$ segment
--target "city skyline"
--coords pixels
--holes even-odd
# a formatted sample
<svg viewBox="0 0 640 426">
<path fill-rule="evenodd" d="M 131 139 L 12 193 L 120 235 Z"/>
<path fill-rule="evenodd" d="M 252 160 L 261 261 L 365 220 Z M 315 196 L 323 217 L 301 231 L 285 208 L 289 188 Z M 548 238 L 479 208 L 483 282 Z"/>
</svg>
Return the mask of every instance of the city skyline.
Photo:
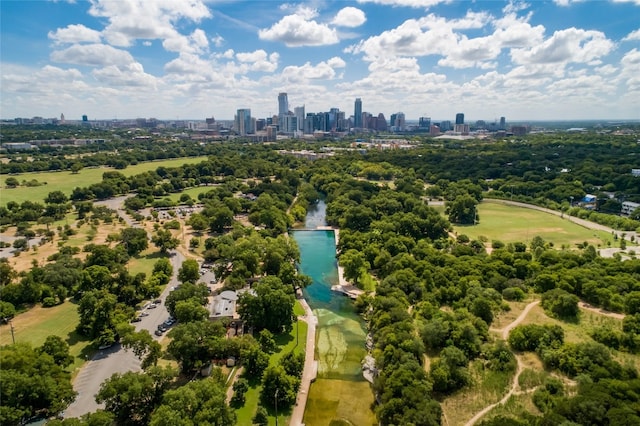
<svg viewBox="0 0 640 426">
<path fill-rule="evenodd" d="M 411 122 L 423 116 L 451 120 L 462 110 L 468 120 L 492 121 L 506 115 L 509 120 L 640 119 L 640 0 L 523 2 L 419 0 L 312 1 L 293 3 L 200 0 L 161 2 L 135 0 L 94 0 L 90 2 L 0 2 L 3 24 L 0 30 L 0 118 L 65 116 L 72 121 L 86 114 L 92 119 L 155 117 L 159 119 L 232 119 L 238 109 L 251 109 L 253 117 L 277 116 L 285 102 L 289 111 L 304 106 L 309 113 L 337 108 L 351 117 L 357 97 L 362 100 L 362 111 L 388 116 L 402 111 Z M 283 103 L 277 101 L 279 93 L 289 94 Z"/>
</svg>

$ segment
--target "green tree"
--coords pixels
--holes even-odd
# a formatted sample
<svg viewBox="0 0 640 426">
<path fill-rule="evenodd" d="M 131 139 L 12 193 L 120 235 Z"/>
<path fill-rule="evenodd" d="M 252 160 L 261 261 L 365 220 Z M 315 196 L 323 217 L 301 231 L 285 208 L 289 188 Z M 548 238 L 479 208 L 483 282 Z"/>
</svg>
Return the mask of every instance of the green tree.
<svg viewBox="0 0 640 426">
<path fill-rule="evenodd" d="M 10 284 L 12 280 L 16 278 L 17 274 L 15 270 L 6 258 L 0 258 L 0 288 Z"/>
<path fill-rule="evenodd" d="M 162 348 L 159 342 L 155 341 L 151 335 L 147 330 L 141 330 L 137 332 L 130 332 L 123 335 L 120 341 L 124 349 L 131 349 L 136 356 L 141 362 L 141 366 L 143 370 L 156 365 L 159 358 L 162 352 Z"/>
<path fill-rule="evenodd" d="M 18 179 L 12 176 L 10 177 L 8 177 L 5 181 L 6 186 L 9 188 L 14 188 L 20 185 L 20 183 Z"/>
<path fill-rule="evenodd" d="M 63 368 L 67 367 L 73 363 L 73 356 L 70 355 L 69 350 L 69 346 L 61 337 L 54 335 L 49 335 L 45 340 L 45 341 L 39 350 L 43 353 L 49 354 L 53 359 L 55 363 Z"/>
<path fill-rule="evenodd" d="M 7 425 L 13 425 L 22 424 L 24 420 L 39 414 L 49 417 L 54 416 L 64 410 L 76 397 L 71 382 L 71 375 L 55 362 L 53 356 L 41 349 L 34 349 L 28 344 L 19 342 L 12 345 L 0 346 L 0 358 L 2 362 L 2 386 L 0 386 L 0 424 Z"/>
<path fill-rule="evenodd" d="M 237 303 L 237 309 L 240 316 L 248 326 L 254 327 L 258 330 L 267 329 L 273 333 L 278 334 L 291 329 L 294 318 L 293 309 L 295 303 L 295 299 L 292 288 L 285 286 L 279 278 L 271 276 L 262 279 L 254 288 L 255 295 L 248 292 L 241 295 Z"/>
<path fill-rule="evenodd" d="M 236 424 L 236 417 L 234 411 L 226 404 L 226 390 L 222 376 L 220 380 L 209 378 L 197 381 L 192 381 L 185 385 L 173 390 L 167 391 L 162 400 L 162 404 L 154 412 L 150 422 L 150 426 L 195 426 L 202 425 L 231 426 Z"/>
<path fill-rule="evenodd" d="M 223 339 L 227 332 L 221 322 L 202 321 L 200 322 L 178 323 L 168 334 L 172 339 L 167 348 L 167 352 L 175 358 L 180 364 L 182 372 L 189 374 L 196 372 L 209 363 L 214 356 L 214 351 L 219 340 Z"/>
<path fill-rule="evenodd" d="M 578 305 L 579 301 L 578 297 L 561 289 L 556 289 L 545 292 L 542 296 L 541 301 L 542 307 L 557 317 L 567 319 L 577 318 L 580 311 Z"/>
<path fill-rule="evenodd" d="M 165 229 L 159 229 L 156 233 L 152 238 L 152 242 L 155 246 L 159 248 L 162 253 L 166 253 L 168 251 L 176 248 L 179 244 L 179 240 L 173 237 L 170 231 Z"/>
<path fill-rule="evenodd" d="M 138 254 L 144 250 L 148 248 L 148 240 L 147 233 L 144 229 L 140 228 L 126 228 L 121 231 L 120 237 L 122 244 L 129 256 L 133 256 Z"/>
<path fill-rule="evenodd" d="M 178 301 L 176 302 L 174 310 L 174 315 L 178 322 L 182 323 L 202 321 L 207 319 L 209 315 L 209 311 L 200 303 L 196 299 L 192 298 L 191 299 Z"/>
<path fill-rule="evenodd" d="M 268 424 L 268 413 L 265 407 L 258 407 L 256 412 L 253 418 L 252 419 L 252 424 L 260 426 L 267 426 Z"/>
<path fill-rule="evenodd" d="M 184 283 L 190 283 L 195 284 L 200 277 L 199 271 L 200 267 L 197 261 L 193 259 L 186 259 L 182 264 L 178 272 L 178 280 Z"/>
<path fill-rule="evenodd" d="M 275 407 L 277 398 L 277 404 L 280 409 L 285 410 L 292 406 L 295 402 L 296 397 L 300 382 L 299 378 L 288 375 L 281 365 L 268 367 L 264 372 L 262 380 L 262 384 L 261 401 L 265 404 L 271 407 Z"/>
<path fill-rule="evenodd" d="M 474 224 L 479 222 L 479 217 L 477 213 L 477 207 L 478 201 L 470 195 L 466 194 L 457 197 L 451 201 L 447 201 L 445 205 L 445 214 L 447 214 L 449 220 L 454 223 L 463 224 Z"/>
<path fill-rule="evenodd" d="M 265 370 L 269 364 L 269 355 L 263 351 L 258 345 L 244 349 L 241 353 L 242 362 L 249 377 L 257 378 L 261 378 Z"/>
<path fill-rule="evenodd" d="M 343 254 L 339 258 L 340 265 L 344 268 L 344 277 L 348 280 L 353 281 L 357 285 L 361 276 L 370 266 L 361 252 L 353 249 L 349 249 Z"/>
<path fill-rule="evenodd" d="M 170 367 L 164 368 L 154 367 L 148 372 L 141 373 L 127 372 L 122 374 L 116 373 L 100 385 L 100 389 L 96 395 L 96 402 L 105 404 L 105 410 L 114 414 L 117 424 L 122 425 L 148 425 L 152 413 L 173 380 L 175 373 Z"/>
<path fill-rule="evenodd" d="M 264 329 L 259 332 L 258 341 L 261 347 L 262 351 L 268 354 L 274 353 L 277 347 L 274 337 L 272 332 L 267 329 Z"/>
</svg>

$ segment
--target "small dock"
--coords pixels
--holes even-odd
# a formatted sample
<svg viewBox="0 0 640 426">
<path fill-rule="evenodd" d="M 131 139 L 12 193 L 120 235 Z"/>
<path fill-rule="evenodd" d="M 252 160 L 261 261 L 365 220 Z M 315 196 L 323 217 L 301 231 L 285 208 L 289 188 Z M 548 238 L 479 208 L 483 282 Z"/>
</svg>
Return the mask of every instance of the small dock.
<svg viewBox="0 0 640 426">
<path fill-rule="evenodd" d="M 350 285 L 332 285 L 331 290 L 335 292 L 340 293 L 354 300 L 360 295 L 364 293 L 364 291 L 354 286 Z"/>
</svg>

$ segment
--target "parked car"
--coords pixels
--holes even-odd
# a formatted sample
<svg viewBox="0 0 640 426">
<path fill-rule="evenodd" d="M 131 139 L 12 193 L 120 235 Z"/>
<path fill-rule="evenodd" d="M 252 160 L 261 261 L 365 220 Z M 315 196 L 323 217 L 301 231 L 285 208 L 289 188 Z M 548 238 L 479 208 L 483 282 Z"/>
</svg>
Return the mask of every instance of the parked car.
<svg viewBox="0 0 640 426">
<path fill-rule="evenodd" d="M 131 320 L 132 323 L 139 322 L 142 320 L 141 316 L 138 316 L 136 317 Z"/>
<path fill-rule="evenodd" d="M 153 303 L 157 305 L 162 304 L 162 300 L 160 299 L 155 299 Z"/>
<path fill-rule="evenodd" d="M 146 308 L 149 309 L 154 309 L 158 306 L 154 303 L 152 303 Z"/>
<path fill-rule="evenodd" d="M 158 330 L 155 330 L 154 334 L 157 336 L 161 336 L 163 335 L 163 331 L 156 329 Z"/>
<path fill-rule="evenodd" d="M 167 326 L 165 324 L 161 324 L 157 326 L 157 330 L 162 331 L 160 332 L 165 332 L 167 330 Z"/>
<path fill-rule="evenodd" d="M 144 312 L 144 311 L 140 313 L 139 316 L 140 317 L 144 317 L 149 316 L 149 313 L 148 312 Z"/>
</svg>

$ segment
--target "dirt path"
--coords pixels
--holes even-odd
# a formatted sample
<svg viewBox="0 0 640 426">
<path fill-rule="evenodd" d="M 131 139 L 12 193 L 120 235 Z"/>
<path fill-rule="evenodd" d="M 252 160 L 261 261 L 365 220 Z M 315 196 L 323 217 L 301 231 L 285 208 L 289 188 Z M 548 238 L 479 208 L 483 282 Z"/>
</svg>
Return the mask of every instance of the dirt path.
<svg viewBox="0 0 640 426">
<path fill-rule="evenodd" d="M 594 307 L 584 302 L 580 301 L 578 306 L 582 309 L 596 313 L 596 314 L 608 317 L 617 319 L 622 320 L 625 318 L 625 314 L 616 313 L 603 310 L 600 308 Z"/>
<path fill-rule="evenodd" d="M 517 367 L 510 389 L 501 400 L 486 407 L 472 417 L 464 426 L 472 426 L 488 412 L 497 406 L 503 404 L 513 395 L 519 393 L 518 390 L 519 386 L 518 381 L 520 375 L 524 369 L 524 365 L 520 357 L 516 355 Z M 541 302 L 537 300 L 528 304 L 520 315 L 511 323 L 502 329 L 494 330 L 502 333 L 502 339 L 507 340 L 510 331 L 524 320 L 533 307 Z"/>
</svg>

